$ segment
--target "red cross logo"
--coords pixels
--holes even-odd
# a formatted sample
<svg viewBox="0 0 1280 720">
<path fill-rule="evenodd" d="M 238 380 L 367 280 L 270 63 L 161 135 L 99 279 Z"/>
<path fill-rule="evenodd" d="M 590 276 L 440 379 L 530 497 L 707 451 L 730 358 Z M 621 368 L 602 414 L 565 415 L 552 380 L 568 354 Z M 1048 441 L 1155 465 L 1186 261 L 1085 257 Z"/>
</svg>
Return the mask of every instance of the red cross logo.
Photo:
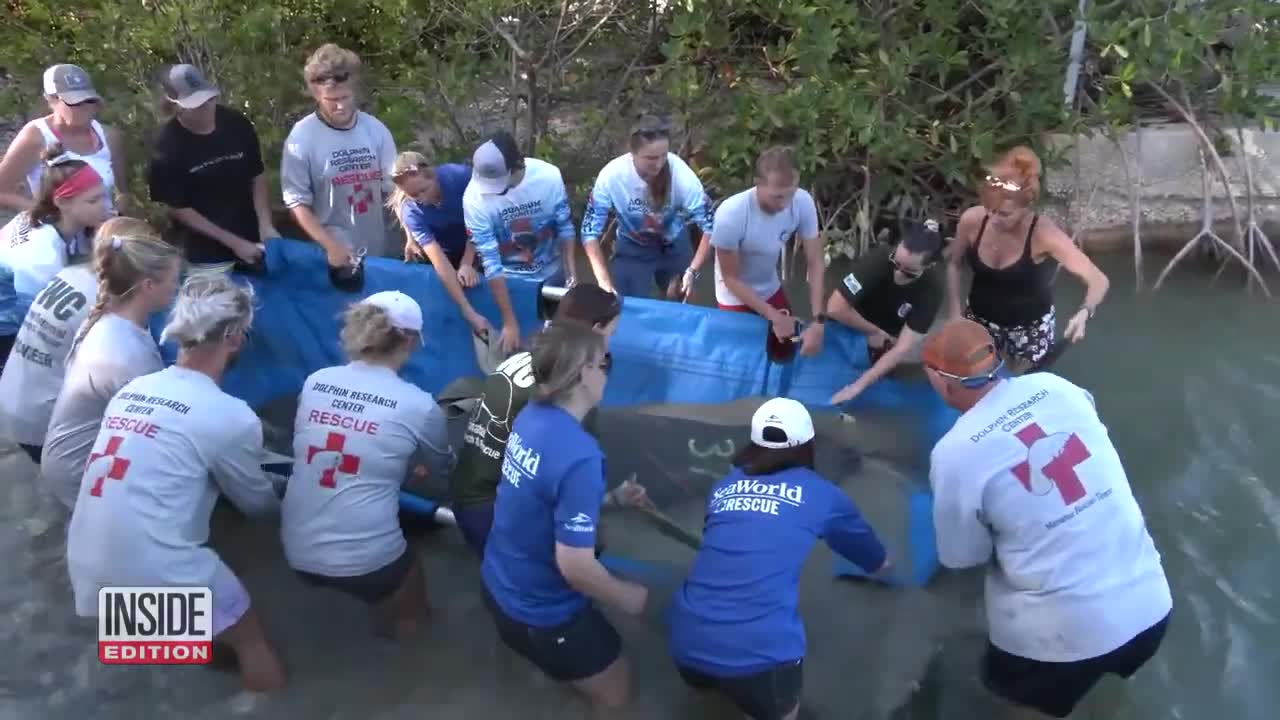
<svg viewBox="0 0 1280 720">
<path fill-rule="evenodd" d="M 1012 469 L 1013 474 L 1028 491 L 1042 496 L 1056 487 L 1065 505 L 1072 505 L 1088 493 L 1074 469 L 1092 455 L 1076 434 L 1056 433 L 1048 436 L 1037 423 L 1032 423 L 1014 434 L 1028 449 L 1028 458 Z M 1038 473 L 1033 470 L 1033 462 L 1038 466 Z"/>
<path fill-rule="evenodd" d="M 369 211 L 369 204 L 372 200 L 373 194 L 371 189 L 366 189 L 364 183 L 357 183 L 352 187 L 351 194 L 348 198 L 348 202 L 357 215 L 362 215 Z"/>
<path fill-rule="evenodd" d="M 338 461 L 322 471 L 319 483 L 322 487 L 331 488 L 336 487 L 336 473 L 340 472 L 349 475 L 357 474 L 361 462 L 359 456 L 349 455 L 344 452 L 345 442 L 345 436 L 336 432 L 329 432 L 324 447 L 308 446 L 307 461 L 309 465 L 317 453 L 326 452 L 338 453 Z"/>
<path fill-rule="evenodd" d="M 91 464 L 100 458 L 111 457 L 111 463 L 107 471 L 96 479 L 90 490 L 90 495 L 100 498 L 105 479 L 110 479 L 119 481 L 123 479 L 132 461 L 116 455 L 124 439 L 124 436 L 111 436 L 103 452 L 99 453 L 95 452 L 90 455 L 88 464 Z"/>
</svg>

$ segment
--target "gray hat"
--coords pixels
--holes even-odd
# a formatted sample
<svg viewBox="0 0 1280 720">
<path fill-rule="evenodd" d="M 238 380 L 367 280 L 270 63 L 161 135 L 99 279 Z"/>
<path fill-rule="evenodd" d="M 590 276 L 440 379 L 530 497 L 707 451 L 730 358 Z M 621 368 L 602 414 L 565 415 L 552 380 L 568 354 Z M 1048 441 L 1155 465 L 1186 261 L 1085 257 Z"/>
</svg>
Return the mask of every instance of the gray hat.
<svg viewBox="0 0 1280 720">
<path fill-rule="evenodd" d="M 219 90 L 213 86 L 195 66 L 188 64 L 179 64 L 170 67 L 163 77 L 162 84 L 167 99 L 185 109 L 194 109 L 219 96 Z"/>
<path fill-rule="evenodd" d="M 505 157 L 497 145 L 491 140 L 480 145 L 473 155 L 473 165 L 472 182 L 476 183 L 481 192 L 485 194 L 502 194 L 508 189 L 508 185 L 511 175 L 511 170 L 507 165 Z"/>
<path fill-rule="evenodd" d="M 78 66 L 67 64 L 57 64 L 48 68 L 43 75 L 43 82 L 44 94 L 48 96 L 55 96 L 68 105 L 76 105 L 89 100 L 100 100 L 100 96 L 95 90 L 87 72 Z"/>
</svg>

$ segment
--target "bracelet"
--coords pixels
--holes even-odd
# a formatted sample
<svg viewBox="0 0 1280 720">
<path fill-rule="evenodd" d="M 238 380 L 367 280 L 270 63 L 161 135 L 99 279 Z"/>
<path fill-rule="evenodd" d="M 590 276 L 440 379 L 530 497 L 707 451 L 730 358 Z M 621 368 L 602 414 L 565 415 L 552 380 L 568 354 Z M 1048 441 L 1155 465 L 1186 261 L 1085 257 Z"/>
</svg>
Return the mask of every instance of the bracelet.
<svg viewBox="0 0 1280 720">
<path fill-rule="evenodd" d="M 700 272 L 689 266 L 686 270 L 684 274 L 692 276 L 692 279 L 696 280 L 700 278 Z"/>
</svg>

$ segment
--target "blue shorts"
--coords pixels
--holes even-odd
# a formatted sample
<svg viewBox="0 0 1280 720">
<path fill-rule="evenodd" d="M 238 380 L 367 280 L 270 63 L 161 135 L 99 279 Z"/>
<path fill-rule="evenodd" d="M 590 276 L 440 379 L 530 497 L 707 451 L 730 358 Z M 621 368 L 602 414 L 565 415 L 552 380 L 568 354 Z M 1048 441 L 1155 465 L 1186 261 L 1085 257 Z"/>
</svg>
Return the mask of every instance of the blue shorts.
<svg viewBox="0 0 1280 720">
<path fill-rule="evenodd" d="M 659 247 L 644 247 L 620 238 L 610 265 L 610 273 L 615 288 L 621 296 L 651 298 L 655 283 L 663 297 L 670 282 L 680 278 L 691 262 L 693 253 L 689 232 L 687 228 L 672 243 Z"/>
</svg>

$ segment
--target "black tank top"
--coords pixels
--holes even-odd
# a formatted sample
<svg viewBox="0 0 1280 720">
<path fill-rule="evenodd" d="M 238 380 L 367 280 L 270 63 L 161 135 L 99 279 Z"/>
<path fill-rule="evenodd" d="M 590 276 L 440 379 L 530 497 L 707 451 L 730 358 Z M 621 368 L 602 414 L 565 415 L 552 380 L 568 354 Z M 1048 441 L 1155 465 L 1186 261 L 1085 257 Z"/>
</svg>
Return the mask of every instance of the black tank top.
<svg viewBox="0 0 1280 720">
<path fill-rule="evenodd" d="M 1052 285 L 1056 262 L 1049 259 L 1036 264 L 1032 254 L 1032 240 L 1039 216 L 1033 218 L 1025 240 L 1023 253 L 1011 266 L 993 269 L 981 260 L 978 249 L 988 224 L 989 216 L 984 216 L 977 238 L 967 250 L 968 260 L 973 272 L 973 278 L 968 300 L 969 307 L 978 317 L 1003 327 L 1025 326 L 1037 321 L 1051 310 L 1053 304 Z"/>
</svg>

